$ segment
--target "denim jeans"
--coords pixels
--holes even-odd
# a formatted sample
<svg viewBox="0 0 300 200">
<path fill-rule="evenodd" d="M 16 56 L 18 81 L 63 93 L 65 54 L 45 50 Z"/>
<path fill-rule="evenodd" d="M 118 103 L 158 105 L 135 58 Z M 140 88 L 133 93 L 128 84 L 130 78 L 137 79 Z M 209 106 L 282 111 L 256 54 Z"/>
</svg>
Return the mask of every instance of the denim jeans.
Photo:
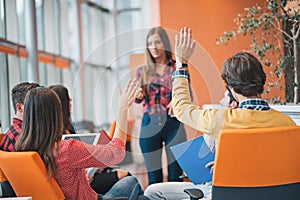
<svg viewBox="0 0 300 200">
<path fill-rule="evenodd" d="M 127 200 L 137 200 L 139 195 L 143 194 L 143 192 L 137 179 L 133 176 L 127 176 L 117 181 L 113 186 L 107 193 L 103 195 L 99 195 L 99 200 L 119 197 L 125 197 L 129 199 Z"/>
<path fill-rule="evenodd" d="M 170 149 L 170 147 L 179 143 L 186 141 L 186 134 L 182 123 L 179 122 L 176 118 L 172 118 L 168 115 L 150 115 L 146 113 L 143 117 L 141 130 L 140 137 L 140 145 L 143 155 L 148 175 L 148 184 L 150 185 L 154 183 L 163 182 L 162 161 L 162 148 L 165 147 L 167 157 L 168 165 L 168 181 L 182 181 L 179 175 L 182 175 L 182 171 L 180 167 L 174 157 Z"/>
</svg>

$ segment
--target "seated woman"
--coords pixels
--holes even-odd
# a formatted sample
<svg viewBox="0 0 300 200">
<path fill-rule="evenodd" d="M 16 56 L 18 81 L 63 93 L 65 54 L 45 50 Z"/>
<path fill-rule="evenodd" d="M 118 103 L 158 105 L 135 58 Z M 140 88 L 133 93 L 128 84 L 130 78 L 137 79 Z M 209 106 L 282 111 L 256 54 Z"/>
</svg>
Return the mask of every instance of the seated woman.
<svg viewBox="0 0 300 200">
<path fill-rule="evenodd" d="M 132 176 L 125 177 L 116 184 L 104 195 L 98 194 L 91 188 L 86 180 L 86 176 L 85 169 L 91 167 L 97 167 L 102 168 L 113 165 L 121 161 L 125 155 L 125 148 L 124 144 L 126 140 L 126 131 L 127 111 L 134 100 L 136 88 L 134 81 L 130 81 L 127 85 L 124 93 L 120 93 L 119 98 L 119 115 L 117 121 L 117 127 L 113 138 L 111 142 L 105 145 L 89 145 L 77 140 L 61 140 L 63 132 L 63 121 L 61 105 L 58 97 L 55 92 L 50 89 L 40 87 L 32 89 L 28 92 L 25 98 L 24 110 L 23 129 L 21 134 L 15 146 L 16 151 L 37 151 L 41 157 L 45 164 L 47 172 L 49 177 L 54 177 L 60 186 L 64 194 L 66 199 L 97 200 L 118 197 L 126 197 L 130 200 L 138 199 L 138 196 L 142 194 L 141 188 L 136 178 Z"/>
<path fill-rule="evenodd" d="M 90 182 L 90 186 L 99 194 L 104 194 L 110 190 L 113 186 L 116 183 L 121 179 L 127 176 L 128 176 L 132 175 L 127 171 L 118 169 L 119 170 L 115 170 L 109 167 L 106 167 L 106 168 L 98 170 Z M 69 95 L 68 89 L 62 85 L 53 85 L 48 87 L 53 90 L 58 96 L 60 100 L 62 108 L 63 119 L 63 123 L 64 127 L 63 134 L 76 134 L 76 132 L 72 124 L 71 115 L 72 103 L 71 105 L 72 99 Z"/>
</svg>

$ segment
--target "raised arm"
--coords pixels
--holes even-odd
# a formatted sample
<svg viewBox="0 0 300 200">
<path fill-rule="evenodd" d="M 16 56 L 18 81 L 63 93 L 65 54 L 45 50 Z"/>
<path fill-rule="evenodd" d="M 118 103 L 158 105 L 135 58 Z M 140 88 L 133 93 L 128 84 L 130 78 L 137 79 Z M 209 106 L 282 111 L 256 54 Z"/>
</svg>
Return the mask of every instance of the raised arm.
<svg viewBox="0 0 300 200">
<path fill-rule="evenodd" d="M 176 63 L 180 63 L 187 64 L 188 61 L 192 55 L 193 55 L 196 43 L 195 40 L 192 39 L 192 32 L 191 28 L 188 29 L 185 27 L 180 30 L 180 36 L 176 35 L 175 40 L 175 51 Z M 188 68 L 181 68 L 186 70 Z"/>
<path fill-rule="evenodd" d="M 119 93 L 118 112 L 116 129 L 114 134 L 113 138 L 117 138 L 124 142 L 125 144 L 127 133 L 127 120 L 129 107 L 131 106 L 135 99 L 138 93 L 138 83 L 133 80 L 129 80 L 123 92 L 120 89 Z"/>
<path fill-rule="evenodd" d="M 224 114 L 220 111 L 216 109 L 210 109 L 202 110 L 199 106 L 192 103 L 190 95 L 189 80 L 188 82 L 189 76 L 187 63 L 194 51 L 195 47 L 195 42 L 192 38 L 192 33 L 191 29 L 184 28 L 180 30 L 180 36 L 176 36 L 175 41 L 176 70 L 173 75 L 173 84 L 172 97 L 173 111 L 175 116 L 178 120 L 191 127 L 207 134 L 211 135 L 215 133 L 223 126 Z"/>
</svg>

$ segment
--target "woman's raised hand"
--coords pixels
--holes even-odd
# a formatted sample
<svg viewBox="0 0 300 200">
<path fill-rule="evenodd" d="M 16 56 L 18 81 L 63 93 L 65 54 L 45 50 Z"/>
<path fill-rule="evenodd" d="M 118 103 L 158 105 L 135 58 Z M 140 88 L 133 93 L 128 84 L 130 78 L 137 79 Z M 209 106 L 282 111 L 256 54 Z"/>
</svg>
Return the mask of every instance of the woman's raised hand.
<svg viewBox="0 0 300 200">
<path fill-rule="evenodd" d="M 138 86 L 138 82 L 133 79 L 130 79 L 127 83 L 125 89 L 123 93 L 119 88 L 119 107 L 122 109 L 128 109 L 132 104 L 137 96 L 139 88 Z"/>
<path fill-rule="evenodd" d="M 189 60 L 192 55 L 194 51 L 196 42 L 192 38 L 192 32 L 191 28 L 187 28 L 185 27 L 180 29 L 180 36 L 176 35 L 175 40 L 175 53 L 176 61 L 178 62 L 185 63 Z"/>
</svg>

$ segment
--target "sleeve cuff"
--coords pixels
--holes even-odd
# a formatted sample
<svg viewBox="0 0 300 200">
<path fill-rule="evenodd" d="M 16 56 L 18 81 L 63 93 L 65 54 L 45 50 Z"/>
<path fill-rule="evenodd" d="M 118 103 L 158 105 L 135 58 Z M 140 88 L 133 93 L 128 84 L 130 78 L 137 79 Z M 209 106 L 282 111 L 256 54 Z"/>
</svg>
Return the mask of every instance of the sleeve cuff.
<svg viewBox="0 0 300 200">
<path fill-rule="evenodd" d="M 189 79 L 189 74 L 187 70 L 182 70 L 178 69 L 174 71 L 172 75 L 172 80 L 174 80 L 174 78 L 185 78 Z"/>
</svg>

